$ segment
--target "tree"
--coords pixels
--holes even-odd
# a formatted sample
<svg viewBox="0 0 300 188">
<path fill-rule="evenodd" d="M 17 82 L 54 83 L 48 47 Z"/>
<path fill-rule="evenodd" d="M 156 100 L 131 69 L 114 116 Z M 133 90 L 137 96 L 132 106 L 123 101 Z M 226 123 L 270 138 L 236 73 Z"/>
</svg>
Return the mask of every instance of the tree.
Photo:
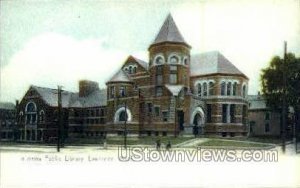
<svg viewBox="0 0 300 188">
<path fill-rule="evenodd" d="M 287 106 L 293 107 L 295 114 L 296 125 L 299 129 L 300 107 L 300 58 L 296 58 L 294 54 L 288 53 L 286 56 L 285 64 L 283 59 L 276 55 L 271 61 L 268 67 L 262 70 L 261 79 L 262 91 L 263 95 L 266 100 L 267 104 L 272 110 L 280 112 L 282 108 L 284 82 L 283 79 L 283 73 L 285 69 L 286 75 L 286 79 L 287 83 L 286 90 L 286 94 Z"/>
</svg>

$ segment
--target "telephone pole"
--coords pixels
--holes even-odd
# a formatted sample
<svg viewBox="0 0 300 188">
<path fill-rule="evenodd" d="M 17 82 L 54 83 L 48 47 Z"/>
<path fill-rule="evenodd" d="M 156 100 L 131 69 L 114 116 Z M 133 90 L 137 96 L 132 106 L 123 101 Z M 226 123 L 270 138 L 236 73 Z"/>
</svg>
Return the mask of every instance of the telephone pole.
<svg viewBox="0 0 300 188">
<path fill-rule="evenodd" d="M 62 86 L 58 86 L 58 106 L 57 123 L 57 152 L 60 152 L 62 137 L 61 139 L 62 133 L 62 129 L 61 131 L 62 125 L 62 114 L 61 116 L 62 110 L 62 96 L 61 94 L 62 90 Z"/>
<path fill-rule="evenodd" d="M 285 142 L 286 138 L 286 134 L 287 112 L 287 104 L 286 93 L 287 87 L 286 68 L 286 61 L 287 47 L 287 43 L 288 42 L 284 41 L 284 50 L 283 67 L 283 92 L 282 109 L 282 151 L 284 154 L 286 149 Z"/>
</svg>

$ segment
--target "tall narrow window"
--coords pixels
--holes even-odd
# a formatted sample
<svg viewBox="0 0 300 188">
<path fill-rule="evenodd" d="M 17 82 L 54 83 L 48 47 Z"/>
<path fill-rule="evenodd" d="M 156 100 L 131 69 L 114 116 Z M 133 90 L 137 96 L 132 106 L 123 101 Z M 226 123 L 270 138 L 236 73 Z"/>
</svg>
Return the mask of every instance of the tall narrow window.
<svg viewBox="0 0 300 188">
<path fill-rule="evenodd" d="M 163 76 L 159 74 L 160 75 L 156 75 L 156 85 L 162 85 L 163 81 Z"/>
<path fill-rule="evenodd" d="M 207 95 L 214 95 L 214 83 L 213 82 L 209 82 L 209 94 Z"/>
<path fill-rule="evenodd" d="M 211 123 L 212 121 L 212 105 L 211 104 L 207 104 L 207 123 Z"/>
<path fill-rule="evenodd" d="M 243 105 L 242 116 L 242 122 L 245 126 L 247 122 L 245 121 L 247 121 L 246 116 L 247 118 L 247 105 Z"/>
<path fill-rule="evenodd" d="M 169 115 L 168 111 L 163 111 L 162 114 L 164 123 L 165 122 L 169 121 L 168 120 Z"/>
<path fill-rule="evenodd" d="M 266 134 L 268 132 L 270 132 L 270 124 L 269 123 L 265 123 L 265 130 Z"/>
<path fill-rule="evenodd" d="M 242 95 L 245 99 L 246 95 L 246 85 L 243 85 L 242 91 Z"/>
<path fill-rule="evenodd" d="M 119 94 L 121 97 L 125 97 L 126 95 L 126 87 L 124 86 L 120 86 Z"/>
<path fill-rule="evenodd" d="M 207 84 L 206 81 L 203 85 L 203 96 L 207 96 Z"/>
<path fill-rule="evenodd" d="M 162 96 L 163 93 L 162 88 L 163 87 L 156 87 L 156 96 Z"/>
<path fill-rule="evenodd" d="M 148 112 L 151 113 L 152 113 L 152 103 L 147 103 Z"/>
<path fill-rule="evenodd" d="M 177 84 L 177 74 L 170 74 L 169 80 L 170 84 Z"/>
<path fill-rule="evenodd" d="M 227 123 L 227 108 L 228 104 L 223 104 L 222 107 L 222 121 L 223 123 Z"/>
<path fill-rule="evenodd" d="M 37 121 L 37 111 L 36 106 L 33 102 L 29 102 L 31 103 L 28 103 L 25 110 L 27 111 L 25 111 L 26 113 L 26 124 L 35 124 Z"/>
<path fill-rule="evenodd" d="M 132 71 L 132 66 L 129 66 L 129 74 L 132 74 L 133 70 Z"/>
<path fill-rule="evenodd" d="M 200 83 L 199 82 L 197 89 L 198 87 L 198 96 L 200 96 L 201 98 L 202 92 L 202 87 Z"/>
<path fill-rule="evenodd" d="M 39 114 L 40 115 L 39 120 L 40 118 L 40 122 L 44 122 L 45 118 L 44 120 L 45 116 L 45 114 L 43 110 L 41 110 Z"/>
<path fill-rule="evenodd" d="M 231 95 L 231 87 L 232 85 L 230 81 L 228 84 L 227 82 L 227 94 L 228 96 Z"/>
<path fill-rule="evenodd" d="M 231 123 L 235 123 L 235 104 L 231 104 L 230 107 L 230 121 Z"/>
<path fill-rule="evenodd" d="M 223 82 L 221 84 L 221 95 L 224 96 L 225 94 L 226 84 L 227 83 Z"/>
<path fill-rule="evenodd" d="M 133 67 L 133 73 L 134 75 L 137 71 L 137 68 L 135 67 Z"/>
<path fill-rule="evenodd" d="M 159 106 L 155 106 L 154 108 L 155 114 L 155 116 L 160 116 L 160 107 Z"/>
<path fill-rule="evenodd" d="M 115 96 L 115 88 L 116 87 L 112 86 L 110 88 L 110 98 L 114 98 Z"/>
<path fill-rule="evenodd" d="M 237 92 L 237 84 L 238 83 L 234 82 L 233 87 L 233 95 L 236 96 Z"/>
</svg>

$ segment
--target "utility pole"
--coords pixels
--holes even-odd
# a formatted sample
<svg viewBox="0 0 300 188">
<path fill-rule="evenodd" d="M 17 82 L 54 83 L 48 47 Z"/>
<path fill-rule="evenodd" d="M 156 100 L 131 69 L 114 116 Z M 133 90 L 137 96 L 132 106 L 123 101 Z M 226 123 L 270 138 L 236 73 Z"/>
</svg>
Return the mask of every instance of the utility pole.
<svg viewBox="0 0 300 188">
<path fill-rule="evenodd" d="M 127 123 L 126 125 L 127 121 L 127 117 L 128 119 L 127 112 L 127 105 L 125 100 L 125 114 L 124 129 L 124 147 L 126 150 L 127 146 Z"/>
<path fill-rule="evenodd" d="M 62 99 L 61 92 L 62 86 L 58 86 L 58 116 L 57 121 L 58 119 L 57 124 L 57 152 L 60 152 L 61 142 L 61 138 L 62 130 L 61 132 L 62 122 L 62 114 L 61 116 L 62 110 Z"/>
<path fill-rule="evenodd" d="M 287 119 L 286 121 L 287 113 L 287 101 L 286 96 L 287 85 L 286 70 L 286 61 L 287 47 L 287 43 L 288 42 L 284 41 L 284 50 L 283 67 L 283 92 L 282 109 L 282 152 L 285 153 L 286 148 L 285 144 L 286 136 L 286 127 Z"/>
</svg>

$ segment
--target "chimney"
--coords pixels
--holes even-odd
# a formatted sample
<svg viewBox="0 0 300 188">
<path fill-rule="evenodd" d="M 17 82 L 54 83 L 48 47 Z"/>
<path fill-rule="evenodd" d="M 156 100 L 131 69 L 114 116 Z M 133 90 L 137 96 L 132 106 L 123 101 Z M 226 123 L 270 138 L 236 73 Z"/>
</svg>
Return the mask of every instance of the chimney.
<svg viewBox="0 0 300 188">
<path fill-rule="evenodd" d="M 80 81 L 79 82 L 79 97 L 85 97 L 89 95 L 94 92 L 94 91 L 99 90 L 99 86 L 97 82 L 86 80 L 82 80 Z"/>
</svg>

